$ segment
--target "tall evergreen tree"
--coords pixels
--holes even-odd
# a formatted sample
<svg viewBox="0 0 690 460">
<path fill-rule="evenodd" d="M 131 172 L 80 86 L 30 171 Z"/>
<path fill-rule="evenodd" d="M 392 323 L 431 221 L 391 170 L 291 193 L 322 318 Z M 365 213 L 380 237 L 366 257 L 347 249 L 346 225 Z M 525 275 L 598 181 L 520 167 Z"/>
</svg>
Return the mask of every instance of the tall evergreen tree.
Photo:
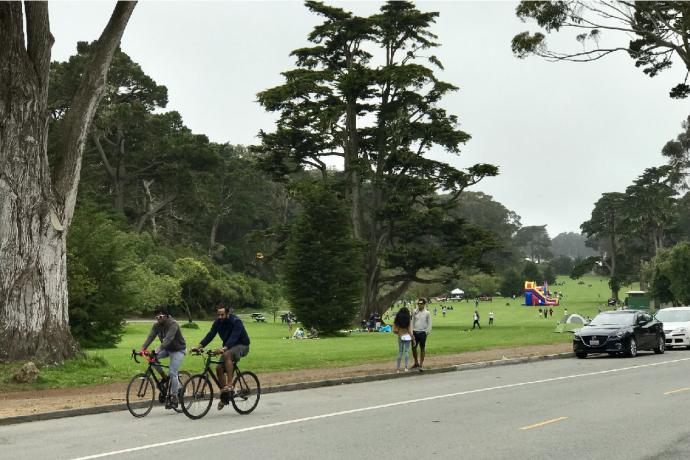
<svg viewBox="0 0 690 460">
<path fill-rule="evenodd" d="M 458 118 L 440 107 L 441 98 L 458 88 L 435 77 L 433 67 L 442 68 L 441 62 L 429 52 L 438 45 L 430 28 L 439 14 L 418 11 L 410 1 L 386 2 L 379 13 L 366 18 L 318 2 L 308 1 L 306 7 L 324 17 L 324 22 L 316 27 L 309 36 L 312 46 L 293 51 L 298 68 L 283 73 L 285 84 L 259 93 L 259 101 L 266 109 L 280 114 L 275 132 L 260 132 L 264 168 L 281 177 L 301 167 L 314 167 L 327 177 L 326 158 L 339 157 L 343 159 L 343 190 L 350 206 L 353 235 L 365 242 L 364 279 L 361 316 L 385 309 L 413 283 L 435 283 L 443 280 L 423 277 L 420 272 L 424 269 L 478 265 L 485 250 L 496 245 L 489 235 L 448 214 L 466 188 L 497 172 L 495 165 L 477 164 L 464 171 L 425 157 L 431 148 L 439 147 L 456 154 L 470 136 L 458 128 Z M 448 197 L 437 196 L 438 189 L 444 189 Z"/>
<path fill-rule="evenodd" d="M 287 295 L 294 312 L 305 327 L 314 327 L 323 333 L 332 333 L 351 325 L 359 309 L 362 278 L 361 264 L 362 255 L 358 244 L 352 235 L 347 208 L 332 191 L 317 183 L 302 184 L 300 194 L 304 212 L 295 223 L 284 262 L 284 273 Z"/>
</svg>

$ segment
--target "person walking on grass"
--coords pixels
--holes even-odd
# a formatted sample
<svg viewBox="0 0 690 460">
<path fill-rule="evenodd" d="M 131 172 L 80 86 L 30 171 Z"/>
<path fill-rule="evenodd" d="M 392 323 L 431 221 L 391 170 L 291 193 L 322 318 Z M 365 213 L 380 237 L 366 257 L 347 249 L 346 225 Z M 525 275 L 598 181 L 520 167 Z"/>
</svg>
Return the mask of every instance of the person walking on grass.
<svg viewBox="0 0 690 460">
<path fill-rule="evenodd" d="M 493 311 L 491 311 L 488 313 L 489 323 L 487 324 L 492 325 L 494 324 L 494 315 Z"/>
<path fill-rule="evenodd" d="M 397 335 L 398 341 L 398 352 L 396 364 L 396 372 L 400 372 L 400 367 L 403 356 L 404 356 L 405 367 L 404 369 L 406 373 L 409 369 L 409 356 L 410 344 L 414 342 L 414 338 L 410 312 L 407 307 L 402 307 L 396 315 L 393 326 L 393 332 Z"/>
<path fill-rule="evenodd" d="M 473 317 L 474 321 L 473 320 L 473 325 L 472 329 L 475 329 L 475 327 L 481 328 L 479 321 L 480 321 L 480 314 L 479 316 L 478 310 L 475 310 Z"/>
<path fill-rule="evenodd" d="M 431 331 L 432 327 L 432 321 L 430 313 L 426 307 L 426 303 L 424 299 L 419 299 L 415 310 L 412 316 L 412 325 L 413 335 L 415 340 L 412 347 L 412 351 L 415 364 L 414 363 L 413 368 L 417 368 L 422 372 L 425 355 L 425 347 L 427 338 Z M 420 351 L 418 356 L 417 349 L 419 345 Z"/>
</svg>

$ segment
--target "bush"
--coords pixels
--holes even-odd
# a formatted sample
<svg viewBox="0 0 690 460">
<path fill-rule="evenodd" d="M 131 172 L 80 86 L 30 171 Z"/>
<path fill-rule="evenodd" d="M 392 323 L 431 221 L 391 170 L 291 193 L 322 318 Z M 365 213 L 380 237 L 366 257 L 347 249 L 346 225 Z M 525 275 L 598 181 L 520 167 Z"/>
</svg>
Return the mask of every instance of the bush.
<svg viewBox="0 0 690 460">
<path fill-rule="evenodd" d="M 138 235 L 131 235 L 119 229 L 105 215 L 84 207 L 76 214 L 69 233 L 67 249 L 68 286 L 70 295 L 69 300 L 69 321 L 72 334 L 83 347 L 106 347 L 115 345 L 122 335 L 125 316 L 128 312 L 132 299 L 128 290 L 129 272 L 126 268 L 135 258 L 129 249 L 131 239 L 136 239 Z"/>
</svg>

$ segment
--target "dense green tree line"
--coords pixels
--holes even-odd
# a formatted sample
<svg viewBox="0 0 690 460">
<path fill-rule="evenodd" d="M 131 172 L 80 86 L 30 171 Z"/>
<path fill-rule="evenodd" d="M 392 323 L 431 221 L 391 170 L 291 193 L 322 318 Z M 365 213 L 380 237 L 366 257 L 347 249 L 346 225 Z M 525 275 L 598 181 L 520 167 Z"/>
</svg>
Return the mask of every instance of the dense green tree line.
<svg viewBox="0 0 690 460">
<path fill-rule="evenodd" d="M 643 289 L 649 288 L 658 295 L 658 300 L 670 302 L 684 301 L 685 295 L 678 287 L 670 291 L 670 279 L 675 279 L 677 274 L 670 273 L 684 265 L 679 260 L 687 255 L 684 244 L 689 238 L 688 226 L 690 195 L 687 191 L 688 161 L 688 122 L 683 123 L 684 132 L 664 146 L 662 153 L 669 161 L 665 165 L 647 168 L 625 191 L 604 193 L 596 203 L 590 219 L 582 224 L 581 229 L 589 238 L 588 245 L 598 251 L 598 255 L 584 259 L 573 269 L 573 276 L 579 276 L 593 268 L 609 276 L 613 299 L 618 299 L 620 286 L 626 283 L 639 280 Z"/>
<path fill-rule="evenodd" d="M 68 273 L 70 324 L 73 335 L 85 346 L 111 345 L 119 339 L 125 316 L 148 314 L 155 305 L 168 305 L 174 314 L 188 318 L 204 316 L 221 303 L 232 306 L 258 308 L 269 303 L 280 303 L 272 254 L 275 238 L 265 238 L 290 222 L 294 207 L 286 189 L 268 178 L 255 167 L 255 157 L 244 147 L 210 142 L 206 136 L 192 133 L 176 111 L 164 111 L 167 101 L 167 88 L 157 83 L 123 51 L 117 49 L 112 60 L 109 81 L 89 134 L 84 154 L 78 202 L 68 244 Z M 51 94 L 48 102 L 51 113 L 51 140 L 60 138 L 71 99 L 96 44 L 78 43 L 77 54 L 65 62 L 53 62 L 51 66 Z M 50 156 L 55 148 L 52 142 L 48 151 Z M 256 258 L 259 251 L 267 257 Z"/>
</svg>

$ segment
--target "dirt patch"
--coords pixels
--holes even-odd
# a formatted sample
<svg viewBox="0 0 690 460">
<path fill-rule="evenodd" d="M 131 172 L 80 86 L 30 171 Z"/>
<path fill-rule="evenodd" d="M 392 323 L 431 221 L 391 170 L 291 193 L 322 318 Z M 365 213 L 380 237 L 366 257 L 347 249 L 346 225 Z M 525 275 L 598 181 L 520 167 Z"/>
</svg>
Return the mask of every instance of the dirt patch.
<svg viewBox="0 0 690 460">
<path fill-rule="evenodd" d="M 0 418 L 104 405 L 124 403 L 127 382 L 115 383 L 83 387 L 9 392 L 0 395 Z M 392 372 L 395 360 L 390 360 L 337 368 L 323 368 L 263 373 L 259 375 L 263 388 L 291 383 L 334 379 L 380 373 Z M 520 357 L 536 356 L 568 352 L 572 350 L 572 345 L 568 343 L 502 348 L 448 355 L 430 356 L 425 360 L 425 368 L 435 368 L 461 364 Z"/>
</svg>

